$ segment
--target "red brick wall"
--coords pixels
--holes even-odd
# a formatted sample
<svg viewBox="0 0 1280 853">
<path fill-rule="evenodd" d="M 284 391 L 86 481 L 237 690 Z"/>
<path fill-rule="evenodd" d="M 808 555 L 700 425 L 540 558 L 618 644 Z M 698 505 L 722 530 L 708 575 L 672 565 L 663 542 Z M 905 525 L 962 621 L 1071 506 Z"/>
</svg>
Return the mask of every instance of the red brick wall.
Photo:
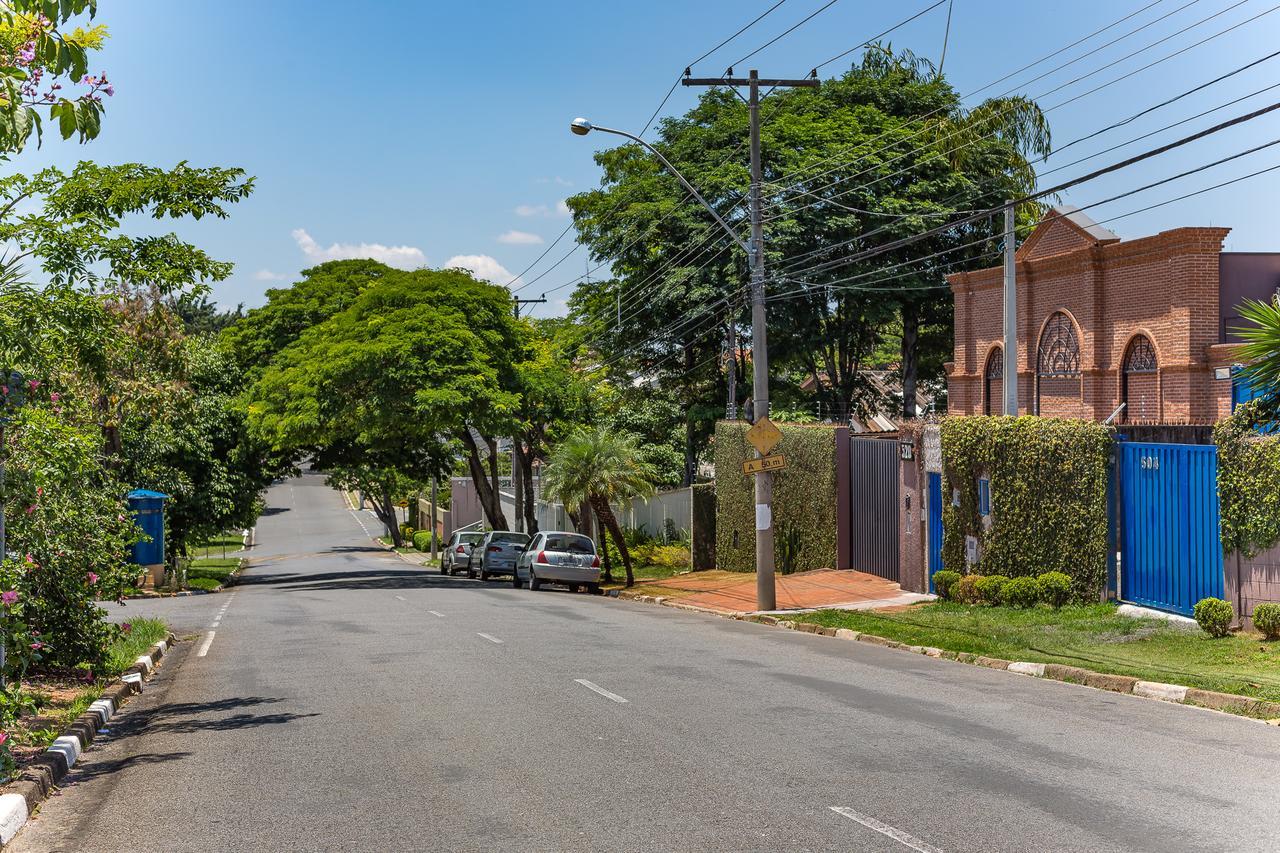
<svg viewBox="0 0 1280 853">
<path fill-rule="evenodd" d="M 1063 311 L 1074 320 L 1080 353 L 1081 375 L 1078 379 L 1045 379 L 1041 401 L 1041 414 L 1104 420 L 1121 403 L 1121 367 L 1126 350 L 1136 334 L 1144 334 L 1154 343 L 1159 374 L 1132 378 L 1130 390 L 1141 394 L 1141 410 L 1135 397 L 1132 419 L 1166 422 L 1212 422 L 1230 410 L 1230 383 L 1213 380 L 1213 369 L 1224 356 L 1218 348 L 1219 256 L 1228 228 L 1182 228 L 1128 242 L 1081 244 L 1082 234 L 1063 222 L 1050 222 L 1018 260 L 1018 324 L 1019 411 L 1034 413 L 1036 350 L 1044 324 L 1055 311 Z M 949 413 L 980 414 L 984 411 L 983 369 L 989 348 L 1003 339 L 1002 278 L 1000 267 L 949 276 L 955 298 L 955 345 L 953 366 L 949 370 Z M 1006 356 L 1006 371 L 1014 362 Z"/>
</svg>

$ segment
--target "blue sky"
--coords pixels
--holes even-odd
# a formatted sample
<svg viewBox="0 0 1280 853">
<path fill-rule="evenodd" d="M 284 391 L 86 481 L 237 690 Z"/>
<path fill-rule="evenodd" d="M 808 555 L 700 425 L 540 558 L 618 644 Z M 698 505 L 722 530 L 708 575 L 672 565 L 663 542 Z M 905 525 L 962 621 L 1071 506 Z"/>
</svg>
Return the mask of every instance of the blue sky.
<svg viewBox="0 0 1280 853">
<path fill-rule="evenodd" d="M 257 0 L 104 0 L 99 15 L 113 35 L 98 64 L 116 85 L 99 139 L 84 147 L 51 139 L 15 159 L 19 170 L 89 158 L 106 163 L 238 165 L 257 177 L 257 191 L 225 220 L 184 224 L 178 233 L 237 265 L 233 277 L 214 289 L 219 303 L 260 305 L 267 287 L 286 285 L 299 270 L 327 257 L 370 254 L 407 266 L 459 263 L 502 282 L 534 260 L 567 224 L 562 199 L 599 181 L 591 151 L 611 138 L 570 136 L 566 123 L 575 116 L 638 131 L 684 66 L 773 4 L 775 0 L 621 3 L 581 2 L 442 2 Z M 976 92 L 971 102 L 1012 89 L 1035 97 L 1119 59 L 1118 64 L 1039 100 L 1052 106 L 1272 8 L 1268 0 L 1165 0 L 1084 44 L 988 90 L 981 87 L 1149 4 L 1153 0 L 1042 0 L 1012 5 L 1005 0 L 955 0 L 945 72 L 962 93 Z M 1119 83 L 1049 112 L 1056 144 L 1063 144 L 1280 48 L 1280 11 L 1275 11 Z M 1230 226 L 1229 251 L 1280 251 L 1275 207 L 1280 170 L 1220 190 L 1107 224 L 1126 238 L 1187 224 Z M 930 4 L 931 0 L 839 0 L 818 16 L 735 70 L 758 66 L 765 75 L 795 76 Z M 1080 206 L 1280 137 L 1280 118 L 1273 114 L 1067 194 L 1064 200 Z M 1051 168 L 1280 81 L 1279 57 L 1049 160 Z M 1150 192 L 1089 210 L 1099 220 L 1280 163 L 1280 145 Z M 825 4 L 827 0 L 790 0 L 694 70 L 712 76 Z M 1279 88 L 1048 177 L 1055 182 L 1279 99 Z M 893 34 L 893 45 L 937 60 L 943 44 L 946 4 Z M 544 313 L 556 313 L 587 264 L 580 250 L 523 293 L 550 291 Z M 1141 26 L 1141 31 L 1033 84 L 1029 79 Z M 663 112 L 680 113 L 692 104 L 695 93 L 678 87 Z M 566 238 L 530 275 L 538 274 L 571 247 Z M 1172 34 L 1218 12 L 1222 14 L 1179 35 Z M 1123 56 L 1173 36 L 1125 61 Z"/>
</svg>

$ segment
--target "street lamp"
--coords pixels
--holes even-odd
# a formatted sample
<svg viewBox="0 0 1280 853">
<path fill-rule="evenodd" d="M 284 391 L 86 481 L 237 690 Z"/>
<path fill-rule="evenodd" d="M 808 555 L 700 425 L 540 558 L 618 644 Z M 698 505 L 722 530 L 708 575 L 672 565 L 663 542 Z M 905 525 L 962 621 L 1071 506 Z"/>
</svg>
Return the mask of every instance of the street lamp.
<svg viewBox="0 0 1280 853">
<path fill-rule="evenodd" d="M 653 146 L 640 137 L 625 131 L 595 125 L 586 119 L 578 116 L 570 124 L 570 131 L 576 135 L 583 136 L 595 131 L 619 135 L 640 144 L 656 157 L 668 171 L 672 173 L 709 213 L 739 247 L 746 252 L 750 263 L 754 266 L 756 254 L 751 245 L 737 234 L 681 173 Z"/>
</svg>

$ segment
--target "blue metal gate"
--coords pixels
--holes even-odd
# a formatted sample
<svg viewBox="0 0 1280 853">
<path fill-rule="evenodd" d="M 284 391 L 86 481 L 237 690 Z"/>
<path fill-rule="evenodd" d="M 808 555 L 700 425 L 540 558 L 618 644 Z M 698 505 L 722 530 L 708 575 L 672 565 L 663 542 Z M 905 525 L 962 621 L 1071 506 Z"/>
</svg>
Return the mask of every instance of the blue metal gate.
<svg viewBox="0 0 1280 853">
<path fill-rule="evenodd" d="M 942 554 L 943 525 L 942 514 L 943 509 L 942 496 L 942 477 L 940 473 L 927 473 L 928 492 L 927 499 L 928 520 L 927 525 L 929 592 L 933 592 L 933 574 L 943 569 Z"/>
<path fill-rule="evenodd" d="M 1219 535 L 1219 510 L 1216 486 L 1217 460 L 1216 446 L 1125 442 L 1120 442 L 1121 573 L 1120 597 L 1129 602 L 1190 616 L 1196 602 L 1205 597 L 1223 597 L 1224 591 L 1223 558 Z"/>
</svg>

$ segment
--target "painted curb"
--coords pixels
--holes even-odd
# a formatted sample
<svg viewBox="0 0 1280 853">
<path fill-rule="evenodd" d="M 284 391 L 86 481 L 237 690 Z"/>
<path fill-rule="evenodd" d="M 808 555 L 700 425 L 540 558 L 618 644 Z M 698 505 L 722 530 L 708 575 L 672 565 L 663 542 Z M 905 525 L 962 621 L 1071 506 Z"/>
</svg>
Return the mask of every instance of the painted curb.
<svg viewBox="0 0 1280 853">
<path fill-rule="evenodd" d="M 750 612 L 722 612 L 680 603 L 674 600 L 644 595 L 626 596 L 613 589 L 607 598 L 653 604 L 777 628 L 850 640 L 1023 675 L 1090 687 L 1157 701 L 1218 711 L 1243 719 L 1280 727 L 1280 703 L 1237 694 L 1228 694 L 1180 685 L 1141 681 L 1133 677 L 1097 672 L 1067 665 L 1011 661 L 923 646 L 912 646 L 886 638 L 847 629 L 835 629 L 813 623 Z"/>
<path fill-rule="evenodd" d="M 105 688 L 102 697 L 94 701 L 82 715 L 74 720 L 43 754 L 25 767 L 17 779 L 0 788 L 0 848 L 7 846 L 30 818 L 40 803 L 51 795 L 56 785 L 62 780 L 92 743 L 97 735 L 131 695 L 141 692 L 144 675 L 153 674 L 157 663 L 176 640 L 175 636 L 171 633 L 152 646 L 149 654 L 140 656 L 132 667 L 122 675 L 119 684 Z"/>
</svg>

